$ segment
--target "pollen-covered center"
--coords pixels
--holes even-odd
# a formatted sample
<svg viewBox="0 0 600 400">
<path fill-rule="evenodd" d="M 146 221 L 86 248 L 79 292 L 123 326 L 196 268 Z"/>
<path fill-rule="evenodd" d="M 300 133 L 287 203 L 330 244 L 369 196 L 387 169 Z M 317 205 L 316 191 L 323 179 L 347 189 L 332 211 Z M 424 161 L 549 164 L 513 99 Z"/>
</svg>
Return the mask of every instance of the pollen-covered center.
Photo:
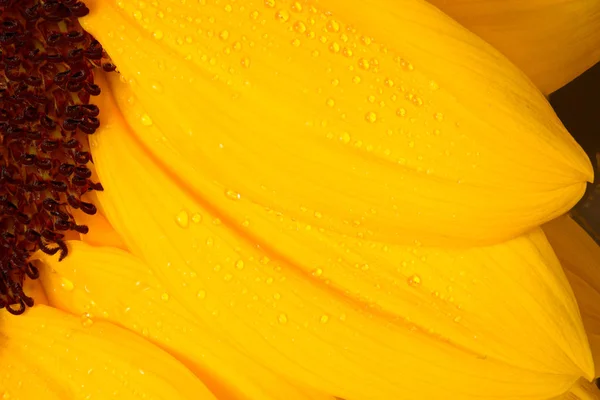
<svg viewBox="0 0 600 400">
<path fill-rule="evenodd" d="M 91 158 L 87 136 L 94 133 L 99 126 L 99 108 L 90 102 L 101 90 L 94 82 L 93 70 L 99 67 L 108 72 L 115 69 L 98 41 L 82 29 L 77 19 L 90 12 L 84 4 L 76 0 L 0 0 L 0 278 L 0 307 L 14 314 L 22 314 L 34 301 L 22 291 L 25 278 L 36 279 L 39 273 L 29 261 L 30 256 L 39 249 L 49 254 L 60 252 L 61 259 L 68 254 L 64 239 L 68 231 L 87 233 L 87 226 L 77 225 L 69 208 L 79 209 L 88 214 L 96 214 L 96 206 L 81 199 L 87 191 L 102 190 L 101 184 L 93 181 L 89 165 Z"/>
</svg>

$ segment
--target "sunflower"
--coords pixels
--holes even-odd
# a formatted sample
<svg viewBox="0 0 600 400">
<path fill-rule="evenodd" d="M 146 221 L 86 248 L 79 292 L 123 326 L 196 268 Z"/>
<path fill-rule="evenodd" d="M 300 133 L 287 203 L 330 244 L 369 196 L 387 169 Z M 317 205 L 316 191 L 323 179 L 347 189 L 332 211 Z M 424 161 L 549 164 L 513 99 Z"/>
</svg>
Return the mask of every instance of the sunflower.
<svg viewBox="0 0 600 400">
<path fill-rule="evenodd" d="M 527 76 L 496 49 L 432 5 L 421 0 L 374 0 L 367 4 L 346 1 L 90 0 L 2 1 L 2 34 L 5 87 L 2 99 L 2 257 L 0 287 L 1 390 L 5 398 L 244 399 L 592 399 L 600 397 L 593 383 L 600 350 L 598 315 L 600 248 L 567 214 L 594 178 L 590 161 L 558 119 L 544 95 L 588 67 L 591 59 L 573 63 L 569 74 L 556 76 L 551 69 Z M 590 3 L 589 35 L 578 46 L 597 47 L 598 4 Z M 562 1 L 551 7 L 532 2 L 550 16 L 561 15 L 581 2 Z M 511 13 L 532 11 L 512 1 Z"/>
</svg>

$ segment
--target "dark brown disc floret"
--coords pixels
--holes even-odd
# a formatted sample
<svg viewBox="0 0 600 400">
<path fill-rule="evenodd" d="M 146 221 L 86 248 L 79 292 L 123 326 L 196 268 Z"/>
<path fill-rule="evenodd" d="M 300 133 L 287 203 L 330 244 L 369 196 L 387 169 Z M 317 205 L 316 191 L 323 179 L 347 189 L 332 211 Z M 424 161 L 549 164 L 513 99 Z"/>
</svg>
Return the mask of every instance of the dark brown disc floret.
<svg viewBox="0 0 600 400">
<path fill-rule="evenodd" d="M 0 0 L 0 306 L 13 314 L 22 314 L 34 301 L 23 292 L 24 279 L 37 279 L 40 273 L 29 260 L 32 254 L 39 250 L 51 255 L 58 253 L 61 260 L 69 253 L 64 240 L 70 232 L 85 234 L 88 230 L 87 226 L 77 224 L 70 210 L 76 209 L 91 215 L 96 213 L 96 207 L 82 198 L 86 192 L 102 190 L 101 184 L 94 181 L 89 165 L 92 161 L 87 136 L 95 133 L 100 124 L 98 107 L 89 101 L 100 93 L 100 89 L 94 82 L 94 68 L 110 71 L 115 69 L 99 42 L 83 29 L 77 20 L 90 12 L 84 3 L 76 0 Z"/>
</svg>

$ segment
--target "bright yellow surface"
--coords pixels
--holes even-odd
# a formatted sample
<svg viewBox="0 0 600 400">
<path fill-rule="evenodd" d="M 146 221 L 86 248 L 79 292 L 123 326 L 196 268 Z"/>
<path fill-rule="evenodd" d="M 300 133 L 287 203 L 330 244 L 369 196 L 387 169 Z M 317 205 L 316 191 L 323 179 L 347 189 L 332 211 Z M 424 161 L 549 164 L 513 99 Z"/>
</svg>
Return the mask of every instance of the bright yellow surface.
<svg viewBox="0 0 600 400">
<path fill-rule="evenodd" d="M 416 241 L 406 245 L 360 239 L 319 228 L 251 204 L 244 197 L 227 199 L 232 204 L 240 203 L 246 211 L 242 220 L 220 213 L 153 158 L 120 114 L 105 84 L 99 105 L 103 111 L 102 129 L 91 141 L 98 173 L 106 190 L 98 195 L 106 215 L 133 253 L 146 262 L 161 285 L 161 300 L 176 303 L 203 329 L 209 347 L 221 339 L 220 354 L 234 360 L 239 352 L 268 370 L 278 371 L 292 381 L 350 400 L 402 398 L 446 399 L 449 392 L 455 400 L 492 398 L 523 399 L 551 398 L 566 391 L 581 375 L 590 380 L 594 373 L 585 334 L 566 278 L 540 230 L 497 246 L 466 249 L 427 247 Z M 217 371 L 230 365 L 206 362 Z M 286 230 L 273 229 L 272 220 L 278 221 Z M 146 304 L 146 298 L 134 300 Z M 225 379 L 226 372 L 216 373 Z"/>
<path fill-rule="evenodd" d="M 270 1 L 223 2 L 214 0 L 149 2 L 97 0 L 88 3 L 92 13 L 81 22 L 105 46 L 131 89 L 118 82 L 111 82 L 118 103 L 137 138 L 170 174 L 176 175 L 196 197 L 224 217 L 241 223 L 245 215 L 268 209 L 263 222 L 284 236 L 289 231 L 276 215 L 334 232 L 384 242 L 469 245 L 502 241 L 566 212 L 579 198 L 592 174 L 590 162 L 559 122 L 542 95 L 516 68 L 488 45 L 421 0 L 380 0 L 368 3 L 327 0 L 313 6 L 310 2 Z M 260 233 L 251 227 L 247 230 L 256 236 Z"/>
<path fill-rule="evenodd" d="M 427 0 L 433 4 L 497 48 L 526 73 L 544 94 L 549 94 L 567 83 L 595 64 L 600 61 L 600 1 L 595 0 Z"/>
<path fill-rule="evenodd" d="M 3 399 L 20 400 L 48 399 L 53 400 L 103 398 L 135 399 L 213 400 L 214 398 L 197 378 L 172 357 L 136 335 L 106 322 L 90 322 L 44 305 L 38 305 L 28 310 L 24 315 L 15 317 L 5 312 L 0 312 L 0 359 L 0 393 Z"/>
</svg>

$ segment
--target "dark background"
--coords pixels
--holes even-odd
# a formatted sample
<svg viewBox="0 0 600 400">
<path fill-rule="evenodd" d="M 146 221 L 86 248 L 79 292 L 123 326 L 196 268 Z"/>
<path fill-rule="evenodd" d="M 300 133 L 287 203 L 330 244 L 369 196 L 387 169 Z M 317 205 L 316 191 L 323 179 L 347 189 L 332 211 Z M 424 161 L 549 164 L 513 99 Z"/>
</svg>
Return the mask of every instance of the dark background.
<svg viewBox="0 0 600 400">
<path fill-rule="evenodd" d="M 600 154 L 600 62 L 585 73 L 564 87 L 550 95 L 550 102 L 563 123 L 587 153 L 594 165 L 596 173 L 596 180 L 594 185 L 589 185 L 587 193 L 573 211 L 573 216 L 596 240 L 600 245 L 600 172 L 598 168 L 598 158 Z"/>
</svg>

